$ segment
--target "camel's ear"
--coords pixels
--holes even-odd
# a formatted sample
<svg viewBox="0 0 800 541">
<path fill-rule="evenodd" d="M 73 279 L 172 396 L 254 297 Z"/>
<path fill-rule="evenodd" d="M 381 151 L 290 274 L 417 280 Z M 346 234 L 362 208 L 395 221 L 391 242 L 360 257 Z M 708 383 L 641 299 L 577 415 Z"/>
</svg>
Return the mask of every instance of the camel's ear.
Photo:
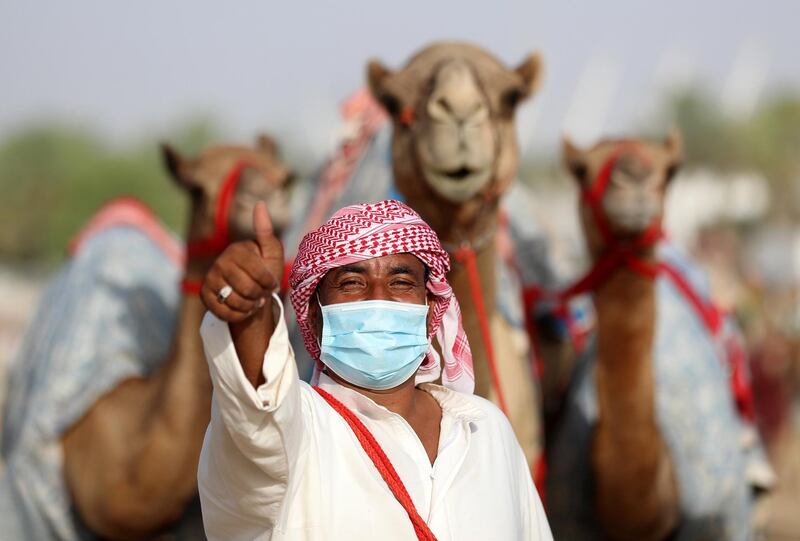
<svg viewBox="0 0 800 541">
<path fill-rule="evenodd" d="M 161 150 L 163 162 L 168 172 L 175 182 L 182 186 L 187 186 L 191 187 L 195 184 L 190 180 L 189 170 L 190 166 L 187 160 L 177 151 L 173 147 L 167 143 L 161 143 Z"/>
<path fill-rule="evenodd" d="M 367 71 L 367 78 L 370 91 L 373 96 L 384 108 L 392 117 L 397 118 L 401 113 L 402 106 L 400 100 L 388 88 L 386 83 L 393 73 L 390 69 L 386 68 L 380 61 L 373 59 L 368 62 Z"/>
<path fill-rule="evenodd" d="M 543 61 L 540 53 L 537 51 L 528 55 L 514 71 L 520 76 L 523 84 L 521 90 L 521 99 L 525 99 L 537 91 L 541 83 L 543 68 Z"/>
<path fill-rule="evenodd" d="M 256 149 L 262 153 L 268 156 L 273 157 L 277 157 L 279 153 L 278 145 L 273 138 L 266 134 L 262 133 L 257 135 L 256 140 Z"/>
<path fill-rule="evenodd" d="M 666 181 L 668 181 L 672 179 L 681 167 L 683 160 L 683 146 L 681 132 L 674 126 L 664 142 L 664 147 L 667 153 Z"/>
<path fill-rule="evenodd" d="M 584 152 L 573 144 L 569 137 L 565 135 L 562 140 L 562 147 L 563 161 L 565 166 L 579 183 L 584 184 L 588 177 L 588 169 Z"/>
</svg>

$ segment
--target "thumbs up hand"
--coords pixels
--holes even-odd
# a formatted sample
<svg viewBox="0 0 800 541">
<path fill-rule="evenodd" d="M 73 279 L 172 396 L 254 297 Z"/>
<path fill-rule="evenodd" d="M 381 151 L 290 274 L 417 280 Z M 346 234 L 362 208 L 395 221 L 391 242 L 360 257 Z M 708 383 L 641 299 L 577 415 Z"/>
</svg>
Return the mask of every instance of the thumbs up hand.
<svg viewBox="0 0 800 541">
<path fill-rule="evenodd" d="M 271 220 L 265 203 L 259 201 L 253 210 L 253 222 L 255 239 L 233 243 L 226 248 L 213 264 L 206 275 L 200 295 L 207 309 L 220 319 L 232 323 L 239 323 L 247 320 L 269 301 L 272 292 L 278 289 L 282 278 L 284 262 L 282 244 L 275 236 Z"/>
<path fill-rule="evenodd" d="M 253 217 L 253 227 L 255 235 L 255 240 L 258 245 L 262 259 L 270 272 L 276 281 L 274 288 L 279 287 L 282 279 L 284 268 L 284 259 L 283 246 L 279 239 L 275 236 L 271 219 L 265 202 L 259 202 L 254 206 Z"/>
</svg>

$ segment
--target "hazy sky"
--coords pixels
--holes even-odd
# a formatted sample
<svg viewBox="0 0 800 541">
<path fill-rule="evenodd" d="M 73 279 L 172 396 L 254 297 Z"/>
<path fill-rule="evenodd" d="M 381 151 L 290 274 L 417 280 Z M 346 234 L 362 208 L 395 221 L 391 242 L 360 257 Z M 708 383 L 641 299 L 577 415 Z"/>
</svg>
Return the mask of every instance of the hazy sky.
<svg viewBox="0 0 800 541">
<path fill-rule="evenodd" d="M 213 114 L 233 137 L 245 138 L 259 130 L 288 130 L 318 151 L 330 144 L 336 123 L 336 103 L 363 83 L 364 63 L 373 56 L 399 67 L 416 48 L 436 39 L 464 39 L 483 45 L 511 65 L 519 62 L 527 51 L 541 49 L 547 62 L 543 91 L 522 111 L 519 129 L 524 146 L 551 147 L 565 127 L 590 138 L 597 132 L 628 130 L 650 116 L 658 89 L 677 82 L 702 82 L 735 108 L 748 106 L 762 92 L 783 84 L 800 87 L 798 22 L 800 18 L 800 2 L 793 0 L 755 2 L 743 0 L 673 0 L 665 3 L 640 0 L 522 2 L 449 0 L 291 1 L 107 0 L 0 0 L 0 137 L 28 121 L 52 117 L 81 122 L 118 141 L 161 134 L 197 112 Z"/>
</svg>

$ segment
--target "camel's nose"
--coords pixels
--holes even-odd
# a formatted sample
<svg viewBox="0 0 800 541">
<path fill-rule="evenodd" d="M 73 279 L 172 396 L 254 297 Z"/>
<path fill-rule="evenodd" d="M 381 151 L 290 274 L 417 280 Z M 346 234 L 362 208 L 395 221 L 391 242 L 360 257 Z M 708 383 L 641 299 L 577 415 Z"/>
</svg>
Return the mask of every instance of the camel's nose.
<svg viewBox="0 0 800 541">
<path fill-rule="evenodd" d="M 463 124 L 467 122 L 478 122 L 488 118 L 488 109 L 472 72 L 466 63 L 459 61 L 453 61 L 441 67 L 435 77 L 433 90 L 428 103 L 428 112 L 432 119 L 439 121 L 448 121 Z"/>
</svg>

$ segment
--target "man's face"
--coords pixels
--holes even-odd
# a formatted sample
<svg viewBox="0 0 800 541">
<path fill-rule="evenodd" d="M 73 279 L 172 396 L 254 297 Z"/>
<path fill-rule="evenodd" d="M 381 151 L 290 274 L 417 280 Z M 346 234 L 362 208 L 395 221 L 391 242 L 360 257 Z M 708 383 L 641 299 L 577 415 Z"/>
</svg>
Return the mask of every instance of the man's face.
<svg viewBox="0 0 800 541">
<path fill-rule="evenodd" d="M 419 304 L 425 304 L 428 293 L 425 286 L 425 266 L 418 258 L 410 254 L 396 254 L 375 258 L 335 268 L 327 272 L 319 284 L 317 290 L 320 303 L 324 305 L 369 300 L 383 300 Z M 322 321 L 321 312 L 315 298 L 312 298 L 309 307 L 309 317 L 316 335 L 319 340 L 322 334 Z M 427 319 L 429 328 L 431 313 L 430 308 Z"/>
</svg>

